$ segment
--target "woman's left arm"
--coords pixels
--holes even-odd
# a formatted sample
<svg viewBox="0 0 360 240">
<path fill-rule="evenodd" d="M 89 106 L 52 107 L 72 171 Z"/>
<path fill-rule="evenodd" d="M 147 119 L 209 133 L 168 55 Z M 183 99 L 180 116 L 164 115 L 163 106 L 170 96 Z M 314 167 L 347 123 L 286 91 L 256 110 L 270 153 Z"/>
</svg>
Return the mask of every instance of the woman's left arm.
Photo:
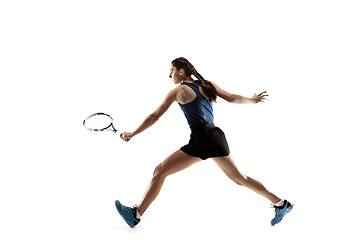
<svg viewBox="0 0 360 240">
<path fill-rule="evenodd" d="M 147 117 L 145 119 L 139 127 L 133 132 L 125 132 L 120 134 L 120 136 L 124 141 L 128 141 L 133 137 L 142 132 L 151 126 L 160 119 L 160 118 L 168 109 L 173 102 L 177 100 L 178 89 L 176 88 L 168 93 L 161 105 L 152 113 Z"/>
</svg>

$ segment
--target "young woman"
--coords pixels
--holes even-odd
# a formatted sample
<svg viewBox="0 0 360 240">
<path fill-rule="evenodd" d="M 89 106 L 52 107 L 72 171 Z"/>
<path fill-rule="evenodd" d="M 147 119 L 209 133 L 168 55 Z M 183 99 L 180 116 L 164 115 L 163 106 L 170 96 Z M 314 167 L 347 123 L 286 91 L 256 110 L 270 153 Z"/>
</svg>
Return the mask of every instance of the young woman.
<svg viewBox="0 0 360 240">
<path fill-rule="evenodd" d="M 157 166 L 154 171 L 152 179 L 144 195 L 142 200 L 137 207 L 126 207 L 116 200 L 116 206 L 118 211 L 130 227 L 134 227 L 140 222 L 140 218 L 152 202 L 158 195 L 166 177 L 172 174 L 183 170 L 200 161 L 210 158 L 212 158 L 228 177 L 240 186 L 244 186 L 267 198 L 272 202 L 275 209 L 275 216 L 270 223 L 274 225 L 280 222 L 286 214 L 292 210 L 293 206 L 290 202 L 281 199 L 269 191 L 258 181 L 250 177 L 239 171 L 232 157 L 224 134 L 222 130 L 214 125 L 212 104 L 218 96 L 231 103 L 251 103 L 253 104 L 264 101 L 266 96 L 264 92 L 255 95 L 251 98 L 247 98 L 239 95 L 229 93 L 223 90 L 214 83 L 206 80 L 198 73 L 194 67 L 187 59 L 181 57 L 173 60 L 171 66 L 171 72 L 169 76 L 175 84 L 181 84 L 173 90 L 169 92 L 161 105 L 151 114 L 142 123 L 134 132 L 124 132 L 120 136 L 124 141 L 128 141 L 135 136 L 151 126 L 164 114 L 173 102 L 178 102 L 182 111 L 183 111 L 192 131 L 189 143 L 172 154 Z M 194 75 L 198 80 L 194 80 L 190 75 Z"/>
</svg>

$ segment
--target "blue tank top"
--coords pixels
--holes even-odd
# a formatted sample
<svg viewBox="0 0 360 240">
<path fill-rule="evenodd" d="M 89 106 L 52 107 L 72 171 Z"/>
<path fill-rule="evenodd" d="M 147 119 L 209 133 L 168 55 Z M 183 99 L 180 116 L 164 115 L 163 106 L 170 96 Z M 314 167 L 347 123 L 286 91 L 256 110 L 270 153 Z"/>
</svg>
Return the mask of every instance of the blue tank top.
<svg viewBox="0 0 360 240">
<path fill-rule="evenodd" d="M 202 124 L 212 123 L 213 121 L 213 110 L 211 102 L 200 93 L 199 88 L 199 84 L 196 82 L 190 83 L 184 82 L 180 84 L 182 85 L 186 85 L 193 89 L 194 90 L 196 94 L 196 98 L 192 102 L 185 104 L 179 104 L 181 108 L 184 113 L 187 120 L 190 126 L 191 127 Z"/>
</svg>

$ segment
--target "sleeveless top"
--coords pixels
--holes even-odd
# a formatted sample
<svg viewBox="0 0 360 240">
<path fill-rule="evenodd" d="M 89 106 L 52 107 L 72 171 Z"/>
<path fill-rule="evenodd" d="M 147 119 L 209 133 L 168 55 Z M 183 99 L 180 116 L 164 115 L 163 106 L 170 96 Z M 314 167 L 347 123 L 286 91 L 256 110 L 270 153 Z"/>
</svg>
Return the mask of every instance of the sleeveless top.
<svg viewBox="0 0 360 240">
<path fill-rule="evenodd" d="M 209 123 L 213 123 L 213 112 L 212 103 L 200 93 L 199 87 L 199 83 L 195 82 L 191 83 L 184 82 L 180 84 L 182 85 L 186 85 L 193 89 L 194 90 L 196 94 L 196 98 L 192 102 L 185 104 L 179 104 L 191 128 L 195 126 Z"/>
</svg>

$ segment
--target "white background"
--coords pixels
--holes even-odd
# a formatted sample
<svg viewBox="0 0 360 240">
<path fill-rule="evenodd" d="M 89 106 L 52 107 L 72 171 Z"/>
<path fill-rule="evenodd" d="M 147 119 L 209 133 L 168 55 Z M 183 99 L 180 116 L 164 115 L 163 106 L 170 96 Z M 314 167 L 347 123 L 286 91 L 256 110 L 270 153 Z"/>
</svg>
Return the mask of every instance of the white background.
<svg viewBox="0 0 360 240">
<path fill-rule="evenodd" d="M 328 237 L 358 239 L 358 178 L 359 142 L 358 88 L 360 59 L 359 8 L 357 1 L 133 1 L 64 1 L 2 1 L 0 5 L 1 150 L 0 169 L 0 239 L 7 239 L 177 239 L 216 238 L 239 239 L 312 239 Z M 158 107 L 168 92 L 175 87 L 168 77 L 171 60 L 181 56 L 188 58 L 202 75 L 227 91 L 249 97 L 264 90 L 268 91 L 269 99 L 265 104 L 249 105 L 230 104 L 220 99 L 214 106 L 216 124 L 224 130 L 237 165 L 246 174 L 259 180 L 271 191 L 295 204 L 294 210 L 277 227 L 270 227 L 273 211 L 268 200 L 231 182 L 210 158 L 167 178 L 159 196 L 144 215 L 137 228 L 131 230 L 116 211 L 114 201 L 118 199 L 127 206 L 140 201 L 157 164 L 188 141 L 190 132 L 180 108 L 175 103 L 154 126 L 126 143 L 110 133 L 94 133 L 83 129 L 82 120 L 93 112 L 105 112 L 111 114 L 119 131 L 133 131 L 145 117 Z"/>
</svg>

